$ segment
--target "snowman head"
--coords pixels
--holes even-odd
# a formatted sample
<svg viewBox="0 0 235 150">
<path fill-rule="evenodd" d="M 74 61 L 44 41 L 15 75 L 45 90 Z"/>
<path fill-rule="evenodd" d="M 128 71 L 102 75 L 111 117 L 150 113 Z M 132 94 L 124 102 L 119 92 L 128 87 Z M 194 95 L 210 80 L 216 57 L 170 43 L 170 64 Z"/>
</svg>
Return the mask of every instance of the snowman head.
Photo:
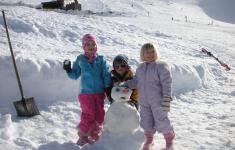
<svg viewBox="0 0 235 150">
<path fill-rule="evenodd" d="M 130 100 L 130 95 L 131 97 L 132 90 L 126 87 L 114 86 L 112 89 L 111 95 L 115 102 L 126 102 Z"/>
</svg>

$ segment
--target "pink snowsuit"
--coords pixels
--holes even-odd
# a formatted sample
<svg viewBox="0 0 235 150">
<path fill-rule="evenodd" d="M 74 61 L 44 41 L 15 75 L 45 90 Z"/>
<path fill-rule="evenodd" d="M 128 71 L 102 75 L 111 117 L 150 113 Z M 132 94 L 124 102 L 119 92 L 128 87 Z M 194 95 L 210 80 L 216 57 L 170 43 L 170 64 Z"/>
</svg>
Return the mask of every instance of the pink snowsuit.
<svg viewBox="0 0 235 150">
<path fill-rule="evenodd" d="M 157 131 L 161 133 L 166 134 L 172 132 L 173 132 L 173 128 L 168 117 L 168 113 L 162 110 L 161 105 L 162 100 L 163 96 L 170 97 L 171 97 L 171 89 L 172 79 L 169 67 L 166 63 L 158 61 L 154 62 L 141 64 L 138 68 L 137 68 L 135 77 L 131 80 L 127 81 L 128 87 L 129 87 L 133 89 L 137 88 L 139 92 L 140 115 L 141 119 L 141 127 L 144 129 L 145 133 L 153 133 L 153 134 Z"/>
</svg>

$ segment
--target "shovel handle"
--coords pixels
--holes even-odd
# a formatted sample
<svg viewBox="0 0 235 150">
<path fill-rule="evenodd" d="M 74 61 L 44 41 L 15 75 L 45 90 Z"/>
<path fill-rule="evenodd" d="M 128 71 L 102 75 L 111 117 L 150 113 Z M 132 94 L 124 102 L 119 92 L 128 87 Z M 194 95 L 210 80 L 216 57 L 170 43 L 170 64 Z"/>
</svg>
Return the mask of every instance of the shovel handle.
<svg viewBox="0 0 235 150">
<path fill-rule="evenodd" d="M 9 34 L 7 24 L 4 10 L 2 10 L 2 13 L 5 27 L 8 40 L 8 42 L 12 58 L 14 67 L 17 80 L 20 91 L 22 97 L 22 101 L 24 100 L 24 96 L 22 87 L 19 75 L 17 68 L 16 63 L 13 52 L 11 43 Z"/>
</svg>

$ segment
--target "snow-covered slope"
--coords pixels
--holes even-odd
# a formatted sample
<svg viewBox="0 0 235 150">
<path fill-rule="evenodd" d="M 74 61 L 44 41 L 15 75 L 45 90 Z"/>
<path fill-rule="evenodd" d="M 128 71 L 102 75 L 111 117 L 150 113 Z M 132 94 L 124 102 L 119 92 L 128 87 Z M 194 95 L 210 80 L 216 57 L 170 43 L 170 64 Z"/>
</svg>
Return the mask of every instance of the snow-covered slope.
<svg viewBox="0 0 235 150">
<path fill-rule="evenodd" d="M 44 0 L 1 0 L 0 9 L 5 9 L 11 40 L 24 90 L 26 97 L 34 97 L 42 115 L 31 118 L 17 118 L 12 102 L 20 99 L 20 94 L 15 77 L 2 18 L 0 17 L 0 137 L 0 147 L 9 150 L 37 149 L 42 150 L 57 149 L 61 150 L 70 149 L 80 149 L 73 144 L 77 141 L 76 128 L 81 111 L 76 100 L 79 89 L 79 81 L 69 80 L 62 68 L 62 61 L 68 58 L 73 61 L 82 51 L 80 38 L 87 33 L 92 33 L 97 37 L 99 54 L 104 54 L 111 68 L 112 60 L 118 53 L 126 54 L 130 60 L 130 65 L 134 71 L 139 63 L 139 49 L 146 42 L 152 42 L 157 44 L 163 59 L 170 63 L 173 77 L 173 99 L 170 117 L 176 133 L 175 149 L 186 150 L 191 149 L 195 150 L 214 149 L 235 149 L 235 118 L 234 114 L 235 80 L 234 62 L 235 54 L 235 33 L 233 0 L 224 0 L 222 6 L 221 1 L 183 0 L 80 0 L 84 10 L 80 12 L 74 11 L 65 12 L 60 10 L 48 11 L 37 10 L 32 8 Z M 105 131 L 100 141 L 96 144 L 87 148 L 93 150 L 135 150 L 142 145 L 143 135 L 142 129 L 131 135 L 112 135 Z M 231 70 L 227 72 L 213 59 L 200 52 L 203 46 L 230 66 Z M 164 147 L 163 137 L 157 133 L 154 149 L 158 150 Z M 110 106 L 106 103 L 106 110 Z M 86 10 L 92 10 L 92 14 Z"/>
<path fill-rule="evenodd" d="M 235 22 L 235 8 L 234 10 L 235 5 L 235 1 L 233 0 L 222 0 L 224 1 L 218 0 L 207 0 L 205 1 L 201 0 L 200 2 L 199 0 L 199 5 L 207 15 L 216 20 L 219 20 L 223 22 L 226 22 L 234 24 Z"/>
</svg>

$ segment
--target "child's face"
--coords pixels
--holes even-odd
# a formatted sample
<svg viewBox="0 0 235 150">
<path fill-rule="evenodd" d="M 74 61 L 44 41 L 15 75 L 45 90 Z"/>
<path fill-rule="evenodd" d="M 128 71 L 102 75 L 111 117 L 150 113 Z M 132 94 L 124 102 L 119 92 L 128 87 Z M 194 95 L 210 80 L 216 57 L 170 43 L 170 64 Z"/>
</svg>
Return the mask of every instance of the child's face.
<svg viewBox="0 0 235 150">
<path fill-rule="evenodd" d="M 144 51 L 144 60 L 147 62 L 151 62 L 156 60 L 156 54 L 154 50 L 155 49 L 146 49 L 148 50 Z"/>
<path fill-rule="evenodd" d="M 128 67 L 127 66 L 125 63 L 117 63 L 115 64 L 114 65 L 114 70 L 120 75 L 122 75 L 126 72 Z"/>
<path fill-rule="evenodd" d="M 97 46 L 95 42 L 94 41 L 90 41 L 86 43 L 85 48 L 86 52 L 91 54 L 95 52 L 97 48 Z"/>
</svg>

